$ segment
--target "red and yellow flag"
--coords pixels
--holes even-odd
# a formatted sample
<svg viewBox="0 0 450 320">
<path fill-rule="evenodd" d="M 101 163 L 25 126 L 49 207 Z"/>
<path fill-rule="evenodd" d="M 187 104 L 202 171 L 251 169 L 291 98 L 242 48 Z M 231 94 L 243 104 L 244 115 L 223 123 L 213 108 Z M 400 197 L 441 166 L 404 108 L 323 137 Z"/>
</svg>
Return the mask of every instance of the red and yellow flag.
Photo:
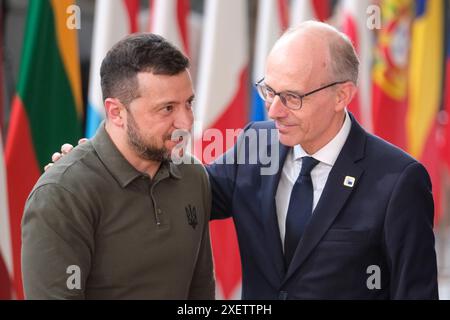
<svg viewBox="0 0 450 320">
<path fill-rule="evenodd" d="M 377 42 L 374 54 L 373 81 L 373 119 L 374 133 L 386 140 L 404 149 L 407 147 L 406 128 L 406 116 L 408 105 L 408 89 L 407 85 L 409 61 L 410 33 L 413 16 L 413 2 L 410 0 L 385 0 L 380 2 L 381 6 L 382 22 L 382 26 L 378 33 Z"/>
<path fill-rule="evenodd" d="M 444 131 L 443 138 L 443 143 L 441 147 L 441 160 L 446 167 L 449 173 L 450 171 L 450 3 L 447 2 L 445 11 L 446 13 L 446 23 L 447 23 L 445 31 L 446 46 L 445 63 L 445 82 L 443 98 L 444 104 L 444 111 L 446 115 Z"/>
<path fill-rule="evenodd" d="M 379 32 L 373 72 L 374 87 L 373 96 L 373 112 L 375 133 L 383 138 L 400 147 L 424 164 L 431 176 L 436 210 L 435 218 L 438 218 L 440 211 L 440 161 L 437 125 L 437 116 L 441 106 L 442 88 L 444 40 L 443 34 L 444 26 L 444 0 L 386 0 L 381 2 L 382 8 L 382 28 Z"/>
<path fill-rule="evenodd" d="M 443 0 L 416 0 L 415 15 L 411 32 L 411 48 L 408 95 L 409 99 L 409 106 L 406 119 L 407 123 L 407 151 L 414 157 L 423 163 L 427 169 L 432 179 L 435 208 L 435 221 L 439 218 L 440 213 L 441 197 L 440 165 L 437 116 L 441 106 L 443 73 L 444 45 L 444 5 Z"/>
</svg>

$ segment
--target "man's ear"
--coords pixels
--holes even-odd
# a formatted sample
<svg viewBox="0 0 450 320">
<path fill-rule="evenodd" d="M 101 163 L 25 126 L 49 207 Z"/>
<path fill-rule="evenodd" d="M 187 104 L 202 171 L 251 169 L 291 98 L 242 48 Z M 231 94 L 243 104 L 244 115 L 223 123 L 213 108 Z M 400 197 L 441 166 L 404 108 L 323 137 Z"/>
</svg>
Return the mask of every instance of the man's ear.
<svg viewBox="0 0 450 320">
<path fill-rule="evenodd" d="M 357 88 L 355 84 L 353 82 L 349 81 L 339 85 L 338 86 L 336 98 L 336 102 L 335 111 L 341 111 L 351 103 L 357 92 Z"/>
<path fill-rule="evenodd" d="M 107 98 L 104 103 L 105 107 L 106 116 L 109 121 L 115 125 L 119 127 L 124 127 L 125 123 L 124 119 L 126 110 L 125 107 L 118 99 L 114 98 Z"/>
</svg>

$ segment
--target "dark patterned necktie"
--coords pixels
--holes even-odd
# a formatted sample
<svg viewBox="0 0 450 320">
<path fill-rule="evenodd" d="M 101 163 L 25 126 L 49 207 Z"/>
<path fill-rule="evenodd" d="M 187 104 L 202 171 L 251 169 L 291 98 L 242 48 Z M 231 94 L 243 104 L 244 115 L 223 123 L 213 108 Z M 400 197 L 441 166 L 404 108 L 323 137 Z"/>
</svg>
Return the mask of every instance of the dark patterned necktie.
<svg viewBox="0 0 450 320">
<path fill-rule="evenodd" d="M 303 157 L 301 171 L 293 187 L 290 198 L 286 221 L 286 229 L 284 245 L 286 268 L 289 266 L 298 244 L 303 234 L 305 228 L 312 214 L 313 200 L 313 187 L 310 172 L 319 162 L 319 161 L 311 157 Z"/>
</svg>

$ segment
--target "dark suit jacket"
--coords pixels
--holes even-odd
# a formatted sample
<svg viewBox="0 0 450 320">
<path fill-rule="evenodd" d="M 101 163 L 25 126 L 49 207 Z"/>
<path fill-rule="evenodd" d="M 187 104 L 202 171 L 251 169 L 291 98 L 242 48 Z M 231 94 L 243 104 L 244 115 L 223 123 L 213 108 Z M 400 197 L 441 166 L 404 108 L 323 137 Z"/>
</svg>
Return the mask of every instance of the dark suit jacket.
<svg viewBox="0 0 450 320">
<path fill-rule="evenodd" d="M 331 171 L 320 199 L 301 240 L 289 268 L 285 266 L 275 207 L 275 196 L 283 165 L 289 148 L 265 137 L 260 133 L 274 128 L 274 123 L 269 121 L 249 124 L 243 132 L 248 133 L 250 128 L 258 130 L 258 147 L 252 146 L 241 136 L 234 148 L 218 161 L 234 159 L 234 164 L 213 164 L 208 167 L 213 195 L 212 219 L 233 217 L 237 233 L 242 263 L 243 290 L 242 297 L 246 299 L 438 299 L 436 259 L 434 245 L 433 222 L 434 209 L 430 179 L 424 167 L 406 153 L 375 136 L 367 134 L 351 116 L 352 124 L 350 134 Z M 275 175 L 260 175 L 262 163 L 249 164 L 250 154 L 275 151 L 273 147 L 275 143 L 279 146 L 279 168 Z M 355 177 L 354 187 L 344 186 L 345 176 Z"/>
</svg>

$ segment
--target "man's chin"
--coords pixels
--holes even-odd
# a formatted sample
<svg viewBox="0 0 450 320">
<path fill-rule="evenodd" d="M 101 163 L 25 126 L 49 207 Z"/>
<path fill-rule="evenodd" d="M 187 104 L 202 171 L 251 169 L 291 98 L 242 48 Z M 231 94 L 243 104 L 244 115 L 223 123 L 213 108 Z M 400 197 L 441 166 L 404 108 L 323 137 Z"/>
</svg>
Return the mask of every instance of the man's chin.
<svg viewBox="0 0 450 320">
<path fill-rule="evenodd" d="M 298 144 L 300 144 L 291 136 L 283 134 L 280 131 L 279 136 L 279 140 L 281 143 L 282 144 L 289 147 L 292 147 Z"/>
<path fill-rule="evenodd" d="M 175 146 L 171 148 L 167 148 L 168 152 L 167 153 L 167 158 L 171 160 L 175 160 L 172 158 L 180 158 L 184 157 L 185 153 L 184 150 L 185 152 L 184 148 L 180 147 L 176 145 L 177 146 Z"/>
</svg>

